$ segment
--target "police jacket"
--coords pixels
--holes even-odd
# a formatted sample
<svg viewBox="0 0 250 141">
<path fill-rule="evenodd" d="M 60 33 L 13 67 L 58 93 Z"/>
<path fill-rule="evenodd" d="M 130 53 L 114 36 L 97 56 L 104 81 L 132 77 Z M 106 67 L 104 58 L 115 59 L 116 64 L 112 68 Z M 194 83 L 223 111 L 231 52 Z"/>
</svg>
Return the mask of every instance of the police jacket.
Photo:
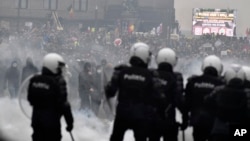
<svg viewBox="0 0 250 141">
<path fill-rule="evenodd" d="M 247 98 L 246 93 L 244 89 L 244 85 L 242 84 L 241 80 L 237 79 L 232 79 L 227 85 L 216 88 L 209 96 L 207 96 L 205 101 L 207 106 L 211 107 L 215 113 L 216 117 L 220 120 L 224 122 L 231 123 L 241 123 L 246 121 L 247 105 Z"/>
<path fill-rule="evenodd" d="M 131 66 L 120 66 L 115 68 L 113 75 L 110 82 L 107 85 L 105 89 L 105 93 L 107 98 L 110 98 L 115 96 L 117 91 L 118 91 L 118 104 L 117 109 L 116 116 L 126 117 L 127 118 L 138 119 L 145 118 L 146 114 L 145 110 L 147 106 L 151 102 L 152 88 L 153 87 L 152 82 L 152 76 L 151 72 L 147 69 L 147 65 L 140 60 L 140 59 L 136 57 L 132 57 L 130 61 Z"/>
<path fill-rule="evenodd" d="M 248 127 L 250 127 L 250 81 L 246 80 L 245 79 L 244 85 L 245 91 L 247 95 L 247 112 L 248 120 L 249 118 L 247 125 L 248 123 Z"/>
<path fill-rule="evenodd" d="M 179 72 L 173 72 L 173 68 L 172 70 L 169 70 L 169 72 L 174 73 L 174 76 L 176 80 L 177 86 L 177 87 L 176 91 L 178 95 L 183 95 L 184 91 L 183 77 L 181 73 Z"/>
<path fill-rule="evenodd" d="M 193 76 L 189 78 L 187 83 L 186 85 L 185 94 L 186 106 L 189 112 L 191 112 L 191 116 L 198 116 L 195 114 L 197 114 L 201 111 L 199 110 L 204 110 L 204 98 L 208 95 L 218 86 L 223 85 L 223 84 L 222 80 L 217 77 L 217 72 L 213 72 L 216 71 L 214 68 L 206 68 L 205 73 L 199 76 Z"/>
<path fill-rule="evenodd" d="M 172 67 L 169 64 L 165 63 L 161 63 L 158 68 L 157 70 L 153 71 L 154 79 L 154 84 L 156 92 L 155 91 L 153 96 L 155 100 L 154 101 L 157 108 L 162 119 L 166 119 L 171 123 L 175 123 L 175 116 L 176 118 L 175 108 L 177 108 L 183 113 L 184 111 L 182 107 L 183 103 L 183 96 L 181 92 L 183 88 L 179 85 L 179 88 L 178 85 L 177 78 L 176 74 L 172 71 Z M 179 81 L 182 80 L 181 74 L 179 74 L 178 77 Z M 181 83 L 183 82 L 179 82 L 179 84 Z"/>
<path fill-rule="evenodd" d="M 47 69 L 43 67 L 42 74 L 36 75 L 31 78 L 30 83 L 28 89 L 28 100 L 30 104 L 31 104 L 33 108 L 32 119 L 32 126 L 34 127 L 55 128 L 60 128 L 60 119 L 62 115 L 64 116 L 66 121 L 67 125 L 72 125 L 73 123 L 73 117 L 71 112 L 70 105 L 67 100 L 67 94 L 66 81 L 62 78 L 64 77 L 55 75 Z"/>
</svg>

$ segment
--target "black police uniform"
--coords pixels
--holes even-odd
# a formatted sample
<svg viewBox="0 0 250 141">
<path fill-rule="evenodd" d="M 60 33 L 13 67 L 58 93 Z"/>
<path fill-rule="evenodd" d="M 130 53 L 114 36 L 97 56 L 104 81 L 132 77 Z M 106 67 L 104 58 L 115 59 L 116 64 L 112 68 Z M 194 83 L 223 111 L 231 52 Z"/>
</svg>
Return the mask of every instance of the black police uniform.
<svg viewBox="0 0 250 141">
<path fill-rule="evenodd" d="M 210 114 L 209 109 L 204 106 L 204 98 L 211 93 L 214 89 L 214 88 L 223 84 L 222 80 L 218 78 L 217 73 L 215 69 L 211 67 L 207 67 L 204 71 L 204 74 L 199 76 L 194 76 L 188 79 L 188 82 L 186 86 L 185 93 L 186 106 L 191 114 L 190 121 L 191 126 L 193 126 L 193 133 L 194 141 L 203 141 L 207 140 L 210 136 L 210 134 L 214 120 L 214 116 Z"/>
<path fill-rule="evenodd" d="M 248 120 L 246 121 L 247 123 L 246 124 L 248 129 L 250 129 L 250 81 L 249 80 L 245 80 L 244 82 L 244 86 L 247 97 L 247 114 Z"/>
<path fill-rule="evenodd" d="M 28 89 L 28 100 L 33 107 L 32 118 L 32 123 L 31 125 L 33 129 L 33 133 L 32 137 L 33 141 L 61 141 L 61 127 L 60 120 L 62 116 L 64 116 L 67 124 L 67 131 L 71 131 L 73 127 L 73 117 L 71 111 L 70 105 L 67 100 L 67 92 L 66 83 L 62 76 L 55 75 L 47 69 L 43 68 L 41 75 L 36 75 L 30 79 L 30 83 Z"/>
<path fill-rule="evenodd" d="M 117 91 L 119 92 L 118 97 L 118 103 L 116 111 L 116 115 L 114 123 L 113 130 L 110 141 L 122 141 L 126 130 L 131 129 L 134 131 L 134 136 L 136 141 L 145 141 L 146 139 L 147 126 L 146 123 L 149 112 L 147 111 L 152 92 L 152 76 L 151 72 L 147 69 L 147 65 L 138 58 L 133 56 L 130 60 L 130 64 L 133 66 L 120 67 L 116 67 L 113 75 L 111 80 L 106 87 L 105 90 L 106 97 L 108 98 L 114 97 Z"/>
<path fill-rule="evenodd" d="M 213 110 L 213 114 L 215 114 L 215 121 L 213 125 L 213 128 L 211 133 L 213 141 L 229 141 L 231 137 L 230 136 L 230 127 L 243 125 L 246 123 L 247 117 L 247 98 L 246 94 L 242 80 L 240 80 L 236 78 L 237 79 L 232 79 L 227 85 L 216 88 L 210 95 L 206 97 L 205 102 L 207 106 L 212 108 Z"/>
<path fill-rule="evenodd" d="M 157 109 L 157 115 L 151 119 L 151 125 L 150 129 L 152 129 L 150 133 L 149 140 L 150 141 L 160 141 L 160 137 L 163 137 L 164 141 L 177 141 L 178 130 L 179 124 L 177 124 L 176 119 L 176 108 L 178 108 L 181 112 L 183 114 L 183 118 L 187 117 L 187 113 L 184 108 L 184 98 L 182 94 L 183 94 L 183 82 L 182 75 L 179 73 L 174 73 L 171 65 L 167 63 L 161 63 L 158 68 L 158 70 L 153 71 L 155 92 L 154 93 L 154 98 L 153 102 L 154 102 L 153 106 Z M 184 121 L 188 119 L 187 118 L 182 120 Z M 178 78 L 178 83 L 177 81 Z"/>
</svg>

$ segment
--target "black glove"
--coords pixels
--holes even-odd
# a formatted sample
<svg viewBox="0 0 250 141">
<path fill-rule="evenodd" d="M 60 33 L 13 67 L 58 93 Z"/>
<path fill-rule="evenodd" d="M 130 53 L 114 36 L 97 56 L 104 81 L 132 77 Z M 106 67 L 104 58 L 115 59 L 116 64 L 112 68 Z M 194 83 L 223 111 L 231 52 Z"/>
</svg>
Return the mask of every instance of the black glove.
<svg viewBox="0 0 250 141">
<path fill-rule="evenodd" d="M 66 129 L 69 133 L 70 132 L 71 132 L 73 128 L 73 124 L 69 125 L 66 127 Z"/>
</svg>

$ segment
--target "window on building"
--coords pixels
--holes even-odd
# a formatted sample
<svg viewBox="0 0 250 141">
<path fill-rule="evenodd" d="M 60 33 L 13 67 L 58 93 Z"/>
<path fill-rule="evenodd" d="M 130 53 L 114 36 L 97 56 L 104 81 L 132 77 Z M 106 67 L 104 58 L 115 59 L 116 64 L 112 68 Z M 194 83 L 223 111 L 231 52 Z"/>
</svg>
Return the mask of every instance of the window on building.
<svg viewBox="0 0 250 141">
<path fill-rule="evenodd" d="M 28 7 L 28 0 L 15 0 L 15 6 L 16 8 L 27 9 Z"/>
<path fill-rule="evenodd" d="M 28 8 L 28 0 L 21 0 L 20 7 L 20 8 L 24 8 L 24 9 Z"/>
<path fill-rule="evenodd" d="M 80 11 L 80 3 L 79 5 L 80 1 L 81 0 L 74 0 L 73 7 L 74 10 L 76 11 Z"/>
<path fill-rule="evenodd" d="M 87 11 L 88 1 L 89 0 L 74 0 L 73 6 L 74 10 L 79 11 Z"/>
<path fill-rule="evenodd" d="M 88 1 L 89 0 L 80 0 L 80 7 L 81 11 L 87 11 Z"/>
<path fill-rule="evenodd" d="M 58 0 L 44 0 L 43 3 L 44 10 L 45 9 L 56 10 L 58 6 Z"/>
<path fill-rule="evenodd" d="M 58 5 L 58 0 L 50 0 L 50 9 L 52 10 L 56 10 Z"/>
<path fill-rule="evenodd" d="M 49 9 L 49 1 L 51 0 L 44 0 L 43 3 L 44 10 L 45 9 Z"/>
</svg>

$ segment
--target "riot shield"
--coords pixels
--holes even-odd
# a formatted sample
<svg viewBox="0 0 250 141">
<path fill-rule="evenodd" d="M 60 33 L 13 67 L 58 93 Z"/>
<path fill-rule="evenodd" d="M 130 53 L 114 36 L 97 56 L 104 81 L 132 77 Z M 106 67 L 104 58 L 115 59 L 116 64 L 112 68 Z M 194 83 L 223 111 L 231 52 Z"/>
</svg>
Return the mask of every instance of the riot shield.
<svg viewBox="0 0 250 141">
<path fill-rule="evenodd" d="M 22 112 L 27 118 L 31 119 L 32 112 L 32 108 L 27 99 L 28 93 L 28 89 L 30 82 L 30 80 L 34 75 L 35 74 L 31 75 L 24 80 L 19 89 L 18 94 L 18 100 L 20 108 Z"/>
</svg>

